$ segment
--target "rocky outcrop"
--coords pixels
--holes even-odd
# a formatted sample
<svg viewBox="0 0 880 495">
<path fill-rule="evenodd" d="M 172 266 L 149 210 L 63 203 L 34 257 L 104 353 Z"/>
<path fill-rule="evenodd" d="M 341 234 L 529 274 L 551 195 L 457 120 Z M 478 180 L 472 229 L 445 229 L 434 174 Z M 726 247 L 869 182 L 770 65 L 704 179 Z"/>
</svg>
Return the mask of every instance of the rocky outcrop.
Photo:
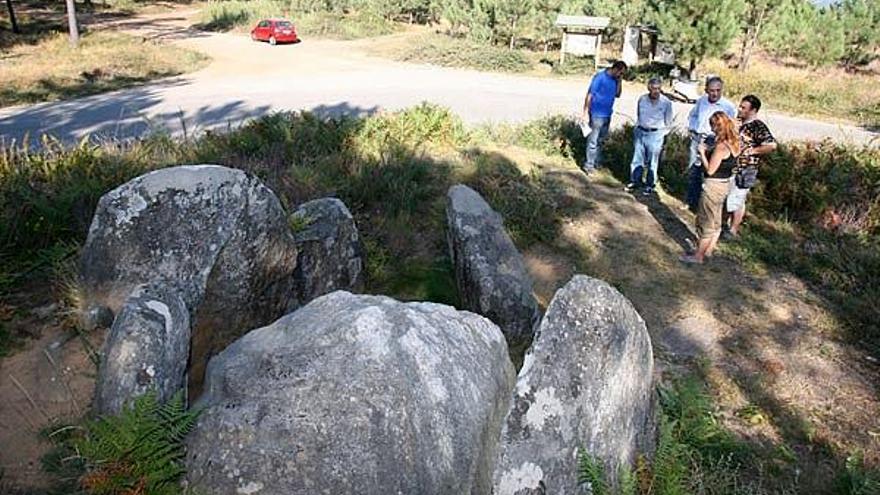
<svg viewBox="0 0 880 495">
<path fill-rule="evenodd" d="M 499 325 L 510 343 L 526 342 L 531 337 L 540 315 L 532 290 L 532 284 L 522 257 L 505 231 L 501 217 L 486 203 L 480 195 L 467 186 L 457 185 L 450 188 L 447 195 L 447 232 L 450 255 L 453 262 L 458 289 L 465 308 L 485 316 Z"/>
<path fill-rule="evenodd" d="M 564 495 L 584 492 L 577 485 L 579 448 L 604 462 L 607 474 L 614 480 L 621 465 L 631 465 L 639 452 L 650 453 L 654 436 L 653 401 L 653 359 L 650 339 L 643 321 L 627 299 L 607 283 L 578 274 L 555 295 L 544 317 L 517 381 L 510 412 L 505 420 L 499 456 L 494 475 L 494 494 L 501 495 L 550 493 Z"/>
<path fill-rule="evenodd" d="M 277 197 L 256 178 L 238 170 L 212 165 L 193 165 L 163 169 L 140 176 L 104 195 L 98 204 L 83 252 L 80 274 L 88 312 L 104 306 L 116 314 L 134 287 L 145 283 L 158 282 L 176 290 L 187 307 L 193 323 L 191 385 L 198 386 L 208 357 L 248 330 L 265 324 L 285 314 L 293 298 L 297 251 L 285 214 Z"/>
<path fill-rule="evenodd" d="M 190 340 L 190 319 L 184 301 L 176 291 L 160 284 L 153 284 L 136 288 L 123 306 L 112 326 L 105 342 L 95 395 L 95 409 L 98 414 L 118 414 L 128 401 L 151 390 L 156 391 L 159 401 L 166 401 L 184 387 Z"/>
<path fill-rule="evenodd" d="M 207 493 L 314 494 L 489 493 L 491 476 L 502 420 L 507 409 L 514 376 L 503 335 L 496 326 L 484 318 L 446 306 L 429 303 L 402 303 L 382 296 L 358 296 L 339 291 L 321 297 L 267 327 L 249 332 L 211 360 L 200 405 L 204 409 L 194 430 L 187 439 L 188 484 Z"/>
<path fill-rule="evenodd" d="M 335 198 L 324 198 L 302 204 L 291 215 L 291 225 L 299 253 L 298 266 L 295 276 L 296 281 L 295 300 L 294 306 L 299 306 L 317 297 L 336 290 L 361 291 L 363 287 L 363 252 L 357 228 L 350 212 L 343 202 Z"/>
</svg>

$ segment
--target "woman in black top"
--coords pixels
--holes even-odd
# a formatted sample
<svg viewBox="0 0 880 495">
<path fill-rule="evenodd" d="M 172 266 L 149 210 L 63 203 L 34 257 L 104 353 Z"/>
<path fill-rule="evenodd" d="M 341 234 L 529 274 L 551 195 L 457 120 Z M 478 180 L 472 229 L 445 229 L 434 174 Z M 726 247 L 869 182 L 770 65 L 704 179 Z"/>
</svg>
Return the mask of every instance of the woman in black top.
<svg viewBox="0 0 880 495">
<path fill-rule="evenodd" d="M 680 258 L 683 262 L 700 264 L 704 262 L 705 257 L 710 256 L 716 247 L 721 230 L 723 206 L 733 171 L 740 152 L 740 145 L 736 123 L 721 110 L 710 116 L 710 124 L 715 135 L 716 145 L 707 158 L 707 147 L 701 143 L 699 150 L 705 177 L 696 219 L 696 228 L 699 239 L 696 251 L 692 254 L 685 254 Z"/>
</svg>

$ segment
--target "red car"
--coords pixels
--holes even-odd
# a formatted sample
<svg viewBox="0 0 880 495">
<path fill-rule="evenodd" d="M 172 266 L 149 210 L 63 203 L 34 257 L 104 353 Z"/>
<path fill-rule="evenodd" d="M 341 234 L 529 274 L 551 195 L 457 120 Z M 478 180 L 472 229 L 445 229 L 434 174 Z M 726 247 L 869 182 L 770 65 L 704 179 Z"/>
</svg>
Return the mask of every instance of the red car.
<svg viewBox="0 0 880 495">
<path fill-rule="evenodd" d="M 276 45 L 276 43 L 287 42 L 294 43 L 299 42 L 294 25 L 289 21 L 285 19 L 266 19 L 259 22 L 251 31 L 251 38 L 256 41 L 267 41 L 272 45 Z"/>
</svg>

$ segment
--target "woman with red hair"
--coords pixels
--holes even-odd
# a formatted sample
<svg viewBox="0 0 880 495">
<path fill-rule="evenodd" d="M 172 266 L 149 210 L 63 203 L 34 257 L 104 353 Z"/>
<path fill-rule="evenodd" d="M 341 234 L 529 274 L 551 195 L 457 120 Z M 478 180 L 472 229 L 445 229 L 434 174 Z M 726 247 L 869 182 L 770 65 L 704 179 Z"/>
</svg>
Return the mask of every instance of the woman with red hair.
<svg viewBox="0 0 880 495">
<path fill-rule="evenodd" d="M 679 259 L 686 263 L 702 264 L 706 256 L 711 256 L 717 244 L 721 232 L 723 207 L 735 165 L 741 150 L 736 122 L 721 110 L 711 116 L 709 122 L 715 136 L 715 146 L 711 152 L 711 156 L 707 157 L 707 147 L 705 143 L 698 145 L 704 173 L 704 179 L 696 219 L 696 229 L 699 240 L 696 251 L 692 254 L 685 254 Z"/>
</svg>

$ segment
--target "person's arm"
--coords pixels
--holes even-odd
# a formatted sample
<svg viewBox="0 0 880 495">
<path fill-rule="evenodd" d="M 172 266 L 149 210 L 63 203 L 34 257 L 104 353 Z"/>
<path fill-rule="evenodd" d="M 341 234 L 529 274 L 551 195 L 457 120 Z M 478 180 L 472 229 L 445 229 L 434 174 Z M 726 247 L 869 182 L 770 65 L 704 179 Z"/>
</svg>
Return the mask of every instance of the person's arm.
<svg viewBox="0 0 880 495">
<path fill-rule="evenodd" d="M 752 147 L 744 151 L 751 155 L 762 155 L 770 153 L 777 149 L 778 145 L 775 139 L 772 135 L 767 127 L 762 122 L 758 121 L 759 126 L 758 128 L 760 143 L 759 145 Z"/>
<path fill-rule="evenodd" d="M 702 164 L 708 175 L 714 174 L 718 169 L 722 161 L 730 156 L 731 153 L 726 143 L 722 145 L 720 144 L 715 147 L 712 153 L 711 157 L 707 158 L 706 153 L 706 147 L 703 143 L 699 146 L 699 150 Z"/>
<path fill-rule="evenodd" d="M 667 133 L 671 130 L 674 119 L 673 107 L 671 102 L 667 99 L 665 102 L 664 122 Z"/>
<path fill-rule="evenodd" d="M 588 120 L 589 114 L 589 110 L 591 103 L 592 98 L 592 94 L 589 90 L 586 95 L 582 114 L 582 120 Z"/>
<path fill-rule="evenodd" d="M 622 76 L 616 79 L 616 86 L 617 84 L 616 90 L 616 94 L 615 98 L 619 98 L 621 96 L 622 90 Z"/>
<path fill-rule="evenodd" d="M 775 141 L 766 143 L 759 146 L 750 148 L 749 150 L 750 154 L 757 155 L 762 155 L 770 153 L 777 149 L 778 145 Z"/>
<path fill-rule="evenodd" d="M 698 115 L 699 117 L 699 107 L 702 99 L 698 99 L 693 106 L 690 111 L 688 115 L 688 131 L 697 131 L 699 128 Z"/>
<path fill-rule="evenodd" d="M 644 97 L 645 96 L 642 96 L 638 98 L 636 108 L 637 112 L 636 113 L 636 118 L 635 125 L 637 126 L 641 125 L 642 121 L 641 115 L 642 109 L 642 101 Z"/>
<path fill-rule="evenodd" d="M 584 105 L 582 112 L 582 120 L 588 120 L 589 114 L 589 110 L 591 105 L 592 99 L 592 95 L 595 88 L 596 80 L 596 76 L 594 75 L 588 88 L 588 90 L 585 98 Z"/>
</svg>

